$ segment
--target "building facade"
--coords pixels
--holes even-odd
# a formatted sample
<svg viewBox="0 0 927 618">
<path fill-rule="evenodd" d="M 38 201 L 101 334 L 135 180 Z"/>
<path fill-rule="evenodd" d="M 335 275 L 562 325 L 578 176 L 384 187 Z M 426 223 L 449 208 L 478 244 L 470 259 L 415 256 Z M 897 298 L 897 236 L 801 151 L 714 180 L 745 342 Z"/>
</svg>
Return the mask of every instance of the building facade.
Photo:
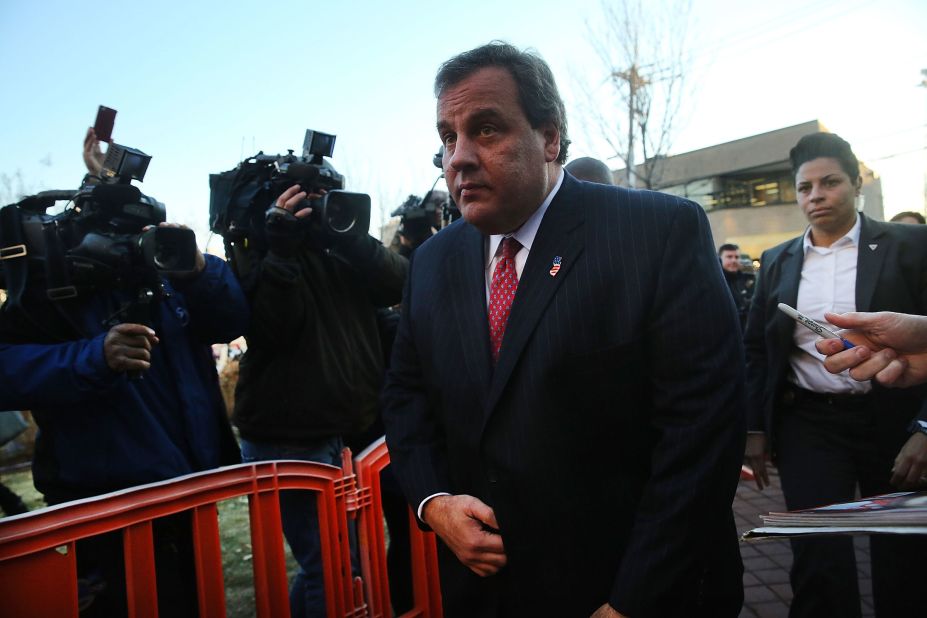
<svg viewBox="0 0 927 618">
<path fill-rule="evenodd" d="M 741 251 L 755 258 L 765 250 L 802 233 L 808 224 L 797 204 L 794 181 L 789 161 L 789 151 L 803 135 L 827 130 L 819 120 L 797 125 L 649 162 L 656 167 L 657 190 L 685 197 L 701 204 L 707 213 L 716 245 L 735 243 L 741 247 Z M 864 181 L 858 208 L 874 219 L 883 220 L 883 206 L 881 182 L 878 175 L 861 162 L 859 171 Z M 624 169 L 614 172 L 617 183 L 625 177 Z"/>
</svg>

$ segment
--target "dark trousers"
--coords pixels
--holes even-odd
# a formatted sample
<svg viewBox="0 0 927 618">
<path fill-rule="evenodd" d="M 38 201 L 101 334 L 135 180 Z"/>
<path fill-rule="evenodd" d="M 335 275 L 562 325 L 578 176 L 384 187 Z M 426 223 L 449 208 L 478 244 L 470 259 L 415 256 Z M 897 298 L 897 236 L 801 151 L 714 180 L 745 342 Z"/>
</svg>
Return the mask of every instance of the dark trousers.
<svg viewBox="0 0 927 618">
<path fill-rule="evenodd" d="M 191 522 L 189 513 L 183 512 L 153 520 L 153 538 L 157 583 L 158 612 L 160 616 L 195 618 L 198 614 L 196 579 L 193 551 Z M 76 554 L 78 569 L 81 618 L 110 618 L 128 615 L 127 607 L 122 535 L 121 531 L 86 538 L 77 542 Z"/>
<path fill-rule="evenodd" d="M 889 482 L 894 457 L 903 445 L 886 443 L 885 436 L 892 433 L 881 426 L 880 411 L 874 408 L 869 397 L 856 399 L 816 400 L 792 395 L 777 410 L 776 461 L 788 510 L 795 510 L 854 500 L 857 484 L 861 497 L 894 491 Z M 818 538 L 796 538 L 792 540 L 793 564 L 790 576 L 793 593 L 790 618 L 832 616 L 853 618 L 861 615 L 855 553 L 851 536 Z M 927 614 L 922 591 L 927 579 L 927 541 L 917 536 L 873 535 L 870 539 L 871 569 L 875 611 L 878 618 L 903 618 Z"/>
</svg>

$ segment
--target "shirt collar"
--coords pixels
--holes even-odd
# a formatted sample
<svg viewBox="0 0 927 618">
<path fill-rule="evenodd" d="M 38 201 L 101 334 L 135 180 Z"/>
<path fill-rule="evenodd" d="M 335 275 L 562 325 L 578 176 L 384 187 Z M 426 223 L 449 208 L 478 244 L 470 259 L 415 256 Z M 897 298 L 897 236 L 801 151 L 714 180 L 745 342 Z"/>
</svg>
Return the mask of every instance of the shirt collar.
<svg viewBox="0 0 927 618">
<path fill-rule="evenodd" d="M 846 234 L 831 245 L 831 248 L 846 245 L 858 246 L 860 237 L 861 225 L 861 219 L 857 213 L 855 222 L 853 226 Z M 806 230 L 803 237 L 803 250 L 806 255 L 809 250 L 816 249 L 811 240 L 811 225 Z"/>
<path fill-rule="evenodd" d="M 496 253 L 503 238 L 507 236 L 512 236 L 525 248 L 530 252 L 531 247 L 546 211 L 562 185 L 564 173 L 561 167 L 555 185 L 542 203 L 523 225 L 518 228 L 514 233 L 508 234 L 495 234 L 489 236 L 489 259 L 491 260 Z"/>
</svg>

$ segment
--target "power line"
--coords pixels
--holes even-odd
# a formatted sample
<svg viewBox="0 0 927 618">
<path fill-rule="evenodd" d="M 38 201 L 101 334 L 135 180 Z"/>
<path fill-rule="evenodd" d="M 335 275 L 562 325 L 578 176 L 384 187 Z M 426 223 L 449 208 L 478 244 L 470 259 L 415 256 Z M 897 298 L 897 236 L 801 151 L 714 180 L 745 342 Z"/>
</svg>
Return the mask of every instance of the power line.
<svg viewBox="0 0 927 618">
<path fill-rule="evenodd" d="M 864 0 L 852 6 L 846 7 L 838 7 L 836 2 L 821 8 L 825 11 L 834 8 L 839 9 L 819 18 L 811 18 L 803 12 L 803 20 L 801 25 L 793 28 L 786 27 L 773 29 L 763 29 L 761 36 L 764 40 L 753 42 L 742 49 L 746 51 L 752 51 L 766 46 L 820 26 L 822 20 L 838 18 L 852 13 L 872 3 L 876 0 Z M 748 36 L 726 41 L 722 41 L 718 44 L 691 55 L 689 61 L 692 65 L 705 64 L 706 62 L 698 60 L 706 56 L 731 47 L 735 49 L 743 42 L 747 42 L 752 38 Z M 791 15 L 784 15 L 785 19 Z"/>
<path fill-rule="evenodd" d="M 927 147 L 921 147 L 914 149 L 895 153 L 879 157 L 867 159 L 867 161 L 877 161 L 884 160 L 916 153 L 920 152 L 927 151 Z"/>
</svg>

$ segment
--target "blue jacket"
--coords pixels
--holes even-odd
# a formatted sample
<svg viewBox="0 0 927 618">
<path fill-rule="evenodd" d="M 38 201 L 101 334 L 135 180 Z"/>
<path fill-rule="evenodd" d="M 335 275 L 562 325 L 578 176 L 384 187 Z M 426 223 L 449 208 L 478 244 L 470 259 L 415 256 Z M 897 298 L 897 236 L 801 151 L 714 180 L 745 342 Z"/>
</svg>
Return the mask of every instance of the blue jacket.
<svg viewBox="0 0 927 618">
<path fill-rule="evenodd" d="M 33 469 L 35 486 L 53 503 L 160 480 L 239 461 L 238 449 L 230 429 L 209 344 L 230 341 L 245 332 L 249 318 L 248 304 L 233 274 L 222 259 L 206 255 L 206 269 L 192 280 L 165 282 L 166 297 L 153 305 L 151 324 L 160 340 L 153 350 L 151 367 L 141 379 L 131 380 L 107 367 L 103 352 L 103 340 L 109 328 L 107 323 L 122 296 L 119 292 L 100 292 L 66 310 L 69 320 L 86 338 L 51 343 L 42 332 L 14 336 L 8 317 L 0 335 L 0 409 L 31 409 L 39 427 Z M 27 318 L 22 325 L 37 322 Z"/>
</svg>

